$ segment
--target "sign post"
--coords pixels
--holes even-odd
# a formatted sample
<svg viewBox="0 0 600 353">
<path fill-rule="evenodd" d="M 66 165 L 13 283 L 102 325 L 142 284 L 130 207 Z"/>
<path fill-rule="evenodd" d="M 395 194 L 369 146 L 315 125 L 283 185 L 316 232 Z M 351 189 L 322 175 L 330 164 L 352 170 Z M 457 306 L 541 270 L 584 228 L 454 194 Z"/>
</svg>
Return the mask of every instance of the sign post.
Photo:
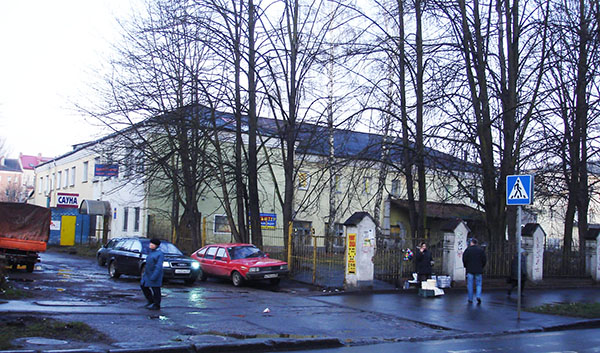
<svg viewBox="0 0 600 353">
<path fill-rule="evenodd" d="M 523 205 L 530 205 L 533 201 L 533 186 L 534 184 L 532 175 L 512 175 L 506 177 L 506 203 L 508 206 L 513 205 L 518 205 L 517 214 L 517 273 L 518 289 L 517 293 L 518 297 L 518 318 L 520 321 L 522 283 L 521 282 L 521 259 L 522 253 L 521 244 L 522 240 L 521 227 L 522 220 L 521 207 Z"/>
</svg>

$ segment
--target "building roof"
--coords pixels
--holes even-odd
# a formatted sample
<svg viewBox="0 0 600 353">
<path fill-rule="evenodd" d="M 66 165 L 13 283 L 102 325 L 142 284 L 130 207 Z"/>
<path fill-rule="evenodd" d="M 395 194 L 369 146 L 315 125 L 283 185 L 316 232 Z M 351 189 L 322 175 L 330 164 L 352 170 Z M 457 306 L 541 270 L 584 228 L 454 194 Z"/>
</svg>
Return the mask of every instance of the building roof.
<svg viewBox="0 0 600 353">
<path fill-rule="evenodd" d="M 356 212 L 350 216 L 344 223 L 343 225 L 348 226 L 355 226 L 359 224 L 364 218 L 370 218 L 372 221 L 373 219 L 371 216 L 368 212 Z"/>
<path fill-rule="evenodd" d="M 0 171 L 13 172 L 22 172 L 21 168 L 19 164 L 19 160 L 17 159 L 12 159 L 1 157 L 0 158 Z"/>
<path fill-rule="evenodd" d="M 41 154 L 36 155 L 38 156 L 26 155 L 20 154 L 19 158 L 21 163 L 22 168 L 25 170 L 33 170 L 35 166 L 49 161 L 53 159 L 49 157 L 42 157 Z"/>
<path fill-rule="evenodd" d="M 455 219 L 470 220 L 475 220 L 479 221 L 484 220 L 484 213 L 476 209 L 466 205 L 434 202 L 427 202 L 427 217 L 430 218 L 447 219 L 451 220 Z M 409 200 L 391 199 L 392 204 L 402 209 L 408 210 L 409 206 Z"/>
<path fill-rule="evenodd" d="M 461 223 L 466 225 L 465 226 L 470 232 L 470 229 L 462 219 L 458 218 L 453 218 L 455 219 L 450 219 L 443 221 L 440 225 L 440 230 L 442 231 L 446 231 L 451 232 L 455 231 L 457 227 L 461 224 Z"/>
<path fill-rule="evenodd" d="M 585 235 L 585 239 L 588 240 L 596 240 L 598 236 L 599 234 L 600 236 L 600 224 L 588 224 L 588 229 Z"/>
<path fill-rule="evenodd" d="M 95 144 L 124 133 L 135 128 L 161 127 L 174 121 L 192 121 L 191 116 L 198 118 L 189 124 L 193 127 L 211 129 L 215 127 L 226 131 L 235 131 L 236 116 L 231 113 L 211 110 L 210 108 L 198 105 L 193 105 L 171 112 L 167 112 L 145 120 L 119 131 L 112 133 L 94 141 L 87 142 L 72 146 L 73 150 L 55 159 L 64 157 Z M 377 161 L 381 160 L 383 148 L 389 147 L 391 163 L 402 164 L 405 155 L 402 143 L 396 139 L 392 139 L 384 146 L 384 135 L 340 129 L 334 129 L 334 142 L 335 156 L 339 158 Z M 297 125 L 295 140 L 297 144 L 297 153 L 304 154 L 325 156 L 329 155 L 329 130 L 325 126 L 304 122 Z M 426 167 L 436 169 L 443 169 L 466 172 L 475 172 L 479 169 L 477 165 L 437 150 L 426 147 L 424 159 Z M 266 137 L 279 138 L 286 134 L 286 122 L 280 120 L 258 117 L 257 128 L 259 135 Z M 244 114 L 241 118 L 243 133 L 248 131 L 248 116 Z M 414 158 L 414 143 L 409 146 L 409 158 Z"/>
<path fill-rule="evenodd" d="M 533 235 L 538 228 L 540 228 L 542 231 L 544 235 L 545 238 L 546 234 L 540 224 L 536 223 L 528 223 L 524 226 L 523 227 L 521 233 L 522 236 L 533 236 Z"/>
</svg>

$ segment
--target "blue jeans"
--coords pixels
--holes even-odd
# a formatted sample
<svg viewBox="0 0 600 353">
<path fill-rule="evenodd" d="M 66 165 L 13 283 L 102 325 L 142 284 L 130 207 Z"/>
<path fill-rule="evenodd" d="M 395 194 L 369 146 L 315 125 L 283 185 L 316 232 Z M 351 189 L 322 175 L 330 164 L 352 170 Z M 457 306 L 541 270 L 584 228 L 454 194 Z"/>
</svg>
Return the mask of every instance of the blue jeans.
<svg viewBox="0 0 600 353">
<path fill-rule="evenodd" d="M 467 273 L 467 281 L 468 299 L 471 303 L 473 300 L 473 280 L 475 277 L 476 291 L 476 298 L 481 298 L 482 286 L 482 274 L 475 274 Z"/>
</svg>

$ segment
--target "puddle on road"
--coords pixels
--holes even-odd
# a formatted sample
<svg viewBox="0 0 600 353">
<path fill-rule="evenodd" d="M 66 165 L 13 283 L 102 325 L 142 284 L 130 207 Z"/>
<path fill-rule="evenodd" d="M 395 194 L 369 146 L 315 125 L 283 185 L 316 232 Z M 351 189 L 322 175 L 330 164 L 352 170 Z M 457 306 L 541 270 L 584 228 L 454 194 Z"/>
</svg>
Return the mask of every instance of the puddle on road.
<svg viewBox="0 0 600 353">
<path fill-rule="evenodd" d="M 204 312 L 194 311 L 190 312 L 187 312 L 184 314 L 189 315 L 195 315 L 204 316 L 208 316 L 208 314 Z"/>
<path fill-rule="evenodd" d="M 280 338 L 303 339 L 318 338 L 323 337 L 318 335 L 308 335 L 286 334 L 249 334 L 233 333 L 229 333 L 213 331 L 209 331 L 201 335 L 207 335 L 227 337 L 238 339 L 271 339 Z"/>
<path fill-rule="evenodd" d="M 16 278 L 10 277 L 9 276 L 8 281 L 17 282 L 34 282 L 34 280 L 33 279 L 25 278 Z"/>
<path fill-rule="evenodd" d="M 62 268 L 58 270 L 57 275 L 62 278 L 65 279 L 69 279 L 71 278 L 73 273 L 72 269 L 66 269 Z"/>
</svg>

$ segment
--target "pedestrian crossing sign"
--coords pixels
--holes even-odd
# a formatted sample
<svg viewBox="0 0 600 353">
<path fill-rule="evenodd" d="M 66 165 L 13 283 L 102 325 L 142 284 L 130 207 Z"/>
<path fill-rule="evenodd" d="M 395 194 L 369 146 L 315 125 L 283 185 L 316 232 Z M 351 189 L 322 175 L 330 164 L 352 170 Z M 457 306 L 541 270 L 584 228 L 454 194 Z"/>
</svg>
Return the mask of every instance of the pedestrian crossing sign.
<svg viewBox="0 0 600 353">
<path fill-rule="evenodd" d="M 533 175 L 511 175 L 507 176 L 506 183 L 506 205 L 530 205 L 533 201 Z"/>
</svg>

